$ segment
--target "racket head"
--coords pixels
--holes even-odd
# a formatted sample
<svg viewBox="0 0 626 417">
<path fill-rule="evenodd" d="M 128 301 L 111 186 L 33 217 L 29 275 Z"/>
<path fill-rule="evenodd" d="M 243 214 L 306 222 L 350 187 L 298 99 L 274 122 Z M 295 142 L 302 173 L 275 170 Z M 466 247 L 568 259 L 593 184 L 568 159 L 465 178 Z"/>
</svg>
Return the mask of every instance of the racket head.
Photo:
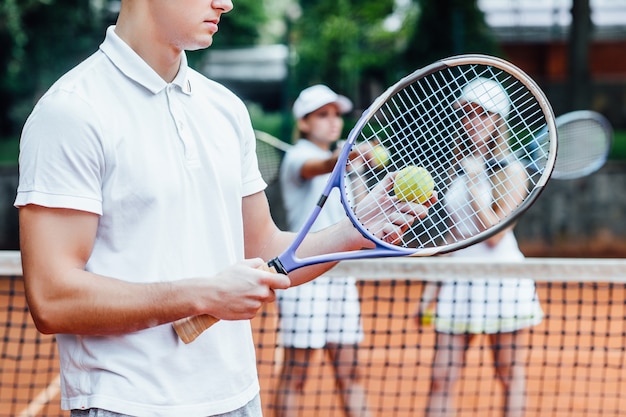
<svg viewBox="0 0 626 417">
<path fill-rule="evenodd" d="M 409 75 L 385 91 L 363 114 L 348 137 L 347 146 L 360 157 L 348 158 L 348 151 L 342 152 L 337 164 L 343 172 L 339 179 L 344 207 L 353 224 L 377 246 L 368 256 L 427 256 L 446 253 L 466 247 L 483 240 L 507 227 L 529 208 L 543 190 L 554 168 L 557 149 L 557 135 L 553 111 L 545 95 L 532 79 L 516 66 L 498 58 L 482 55 L 461 55 L 439 61 Z M 503 174 L 490 179 L 504 194 L 480 197 L 494 199 L 490 207 L 496 207 L 504 213 L 495 224 L 481 224 L 473 230 L 466 228 L 460 235 L 456 230 L 461 223 L 468 224 L 473 216 L 467 207 L 457 208 L 451 213 L 445 196 L 459 174 L 459 161 L 464 155 L 462 141 L 464 120 L 468 115 L 460 99 L 469 95 L 482 99 L 488 108 L 507 114 L 501 127 L 506 138 L 492 154 L 496 168 Z M 439 200 L 430 210 L 427 219 L 418 220 L 405 232 L 402 240 L 391 243 L 384 238 L 381 230 L 372 230 L 366 226 L 355 209 L 381 179 L 409 165 L 424 167 L 432 175 Z M 363 143 L 380 144 L 389 152 L 387 165 L 371 164 L 371 154 Z M 468 92 L 463 89 L 477 79 L 486 79 L 501 86 L 506 93 L 503 97 L 496 89 L 486 90 L 479 85 Z M 525 185 L 523 190 L 511 185 L 514 175 L 518 177 L 520 169 L 524 171 Z M 545 146 L 536 149 L 536 139 L 546 131 Z M 371 205 L 370 210 L 382 213 L 385 209 Z M 397 206 L 403 203 L 396 198 L 391 200 Z"/>
<path fill-rule="evenodd" d="M 558 116 L 556 120 L 559 148 L 553 173 L 551 178 L 558 179 L 575 179 L 587 176 L 595 172 L 603 166 L 607 160 L 612 145 L 613 131 L 611 124 L 604 116 L 594 111 L 581 110 L 571 112 Z"/>
<path fill-rule="evenodd" d="M 255 130 L 256 144 L 256 152 L 259 169 L 262 177 L 265 182 L 270 185 L 277 181 L 279 176 L 281 163 L 285 154 L 292 146 L 269 134 L 263 131 Z"/>
</svg>

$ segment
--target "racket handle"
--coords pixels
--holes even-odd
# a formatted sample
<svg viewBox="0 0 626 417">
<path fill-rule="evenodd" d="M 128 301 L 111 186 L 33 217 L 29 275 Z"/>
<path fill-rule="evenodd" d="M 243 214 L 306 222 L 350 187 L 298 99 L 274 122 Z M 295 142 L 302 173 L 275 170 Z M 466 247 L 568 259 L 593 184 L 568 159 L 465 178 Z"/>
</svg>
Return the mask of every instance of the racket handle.
<svg viewBox="0 0 626 417">
<path fill-rule="evenodd" d="M 209 315 L 201 315 L 197 316 L 189 317 L 178 320 L 173 323 L 173 327 L 180 339 L 186 344 L 190 343 L 206 330 L 219 321 L 219 319 Z"/>
<path fill-rule="evenodd" d="M 207 314 L 203 315 L 188 317 L 175 321 L 172 325 L 175 331 L 179 337 L 185 344 L 189 344 L 204 332 L 220 320 L 220 319 Z M 257 269 L 260 269 L 271 272 L 276 273 L 276 268 L 264 265 Z"/>
</svg>

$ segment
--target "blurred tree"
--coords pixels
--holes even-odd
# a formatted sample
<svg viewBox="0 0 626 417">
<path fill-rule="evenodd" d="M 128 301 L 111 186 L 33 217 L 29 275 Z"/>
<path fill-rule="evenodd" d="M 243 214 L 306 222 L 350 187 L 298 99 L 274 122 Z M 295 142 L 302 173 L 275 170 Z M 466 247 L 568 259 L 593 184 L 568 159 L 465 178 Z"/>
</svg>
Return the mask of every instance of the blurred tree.
<svg viewBox="0 0 626 417">
<path fill-rule="evenodd" d="M 442 58 L 464 53 L 483 53 L 501 57 L 502 52 L 496 39 L 486 22 L 484 14 L 478 7 L 478 0 L 415 0 L 419 6 L 420 10 L 416 29 L 410 39 L 402 60 L 407 72 L 422 67 Z"/>
<path fill-rule="evenodd" d="M 301 0 L 300 5 L 302 10 L 301 17 L 294 23 L 290 38 L 291 44 L 295 47 L 298 59 L 294 69 L 293 85 L 295 92 L 313 83 L 324 83 L 336 90 L 348 95 L 358 103 L 363 90 L 368 97 L 367 91 L 374 83 L 386 87 L 397 71 L 397 57 L 406 36 L 406 25 L 400 24 L 398 29 L 390 30 L 385 27 L 386 19 L 393 14 L 396 2 L 392 0 L 373 1 L 369 0 Z M 408 11 L 401 18 L 410 23 Z"/>
<path fill-rule="evenodd" d="M 380 1 L 362 0 L 300 0 L 301 17 L 295 22 L 290 40 L 296 49 L 298 58 L 294 71 L 293 90 L 298 90 L 310 84 L 322 82 L 352 97 L 363 106 L 385 87 L 415 69 L 447 56 L 463 53 L 484 53 L 498 56 L 502 54 L 498 44 L 477 4 L 478 0 L 384 0 Z M 389 25 L 392 16 L 395 20 L 395 28 Z"/>
<path fill-rule="evenodd" d="M 253 0 L 238 0 L 234 2 L 233 11 L 223 16 L 219 26 L 219 31 L 215 38 L 213 47 L 222 48 L 240 47 L 245 46 L 255 45 L 260 37 L 260 29 L 267 23 L 268 17 L 263 1 Z"/>
<path fill-rule="evenodd" d="M 208 49 L 196 51 L 189 51 L 187 54 L 190 66 L 197 67 L 201 61 L 205 58 L 206 54 L 210 54 L 211 50 L 241 47 L 255 45 L 260 37 L 260 30 L 267 21 L 268 17 L 263 2 L 256 0 L 239 0 L 234 3 L 234 11 L 223 16 L 220 22 L 219 31 L 216 35 L 212 46 Z"/>
<path fill-rule="evenodd" d="M 4 138 L 16 135 L 20 130 L 24 120 L 37 96 L 48 87 L 59 74 L 87 55 L 86 49 L 93 50 L 103 32 L 102 25 L 97 24 L 89 2 L 82 0 L 0 0 L 0 60 L 3 64 L 0 68 L 0 137 Z"/>
<path fill-rule="evenodd" d="M 108 0 L 0 0 L 0 140 L 17 137 L 25 120 L 39 96 L 61 75 L 94 52 L 103 39 L 106 27 L 115 22 L 116 12 L 109 12 L 118 1 Z M 237 12 L 225 16 L 220 25 L 220 31 L 215 41 L 215 47 L 228 47 L 254 44 L 259 36 L 258 26 L 266 20 L 263 3 L 256 0 L 238 0 L 236 4 Z M 194 66 L 202 58 L 205 51 L 189 52 L 190 65 Z"/>
</svg>

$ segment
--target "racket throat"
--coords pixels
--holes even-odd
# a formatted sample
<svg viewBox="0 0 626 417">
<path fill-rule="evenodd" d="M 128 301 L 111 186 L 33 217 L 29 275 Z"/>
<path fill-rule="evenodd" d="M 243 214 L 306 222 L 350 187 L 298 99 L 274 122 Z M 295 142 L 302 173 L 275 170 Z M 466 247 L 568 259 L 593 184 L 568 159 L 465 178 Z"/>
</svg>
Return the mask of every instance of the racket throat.
<svg viewBox="0 0 626 417">
<path fill-rule="evenodd" d="M 274 258 L 267 263 L 268 267 L 273 268 L 276 272 L 276 273 L 288 275 L 288 272 L 284 267 L 282 263 L 278 258 Z"/>
</svg>

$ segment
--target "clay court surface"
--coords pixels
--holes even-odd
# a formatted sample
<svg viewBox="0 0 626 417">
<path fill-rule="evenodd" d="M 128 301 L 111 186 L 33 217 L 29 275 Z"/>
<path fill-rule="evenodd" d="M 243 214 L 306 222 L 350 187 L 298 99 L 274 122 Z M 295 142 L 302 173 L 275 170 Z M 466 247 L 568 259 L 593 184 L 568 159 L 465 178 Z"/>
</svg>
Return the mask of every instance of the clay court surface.
<svg viewBox="0 0 626 417">
<path fill-rule="evenodd" d="M 626 288 L 620 284 L 570 284 L 565 288 L 560 284 L 538 284 L 538 291 L 546 316 L 543 323 L 533 329 L 522 349 L 527 351 L 528 398 L 526 416 L 586 416 L 619 415 L 626 407 L 622 394 L 626 389 L 624 365 L 626 360 L 625 345 Z M 434 339 L 433 330 L 428 327 L 418 328 L 412 320 L 423 285 L 419 282 L 399 281 L 361 282 L 363 322 L 366 333 L 360 359 L 370 407 L 377 416 L 421 416 L 426 403 Z M 0 318 L 5 325 L 2 330 L 0 390 L 0 417 L 53 416 L 68 416 L 59 409 L 58 387 L 55 382 L 58 371 L 56 348 L 51 337 L 37 334 L 25 308 L 21 279 L 1 278 L 0 283 Z M 477 341 L 468 353 L 469 363 L 457 388 L 457 416 L 500 416 L 502 399 L 499 386 L 494 377 L 490 351 Z M 261 316 L 253 320 L 259 359 L 259 371 L 266 416 L 271 416 L 272 397 L 279 368 L 280 349 L 275 349 L 276 314 L 274 306 L 270 304 Z M 301 416 L 342 416 L 329 368 L 322 356 L 318 355 L 303 397 Z"/>
</svg>

